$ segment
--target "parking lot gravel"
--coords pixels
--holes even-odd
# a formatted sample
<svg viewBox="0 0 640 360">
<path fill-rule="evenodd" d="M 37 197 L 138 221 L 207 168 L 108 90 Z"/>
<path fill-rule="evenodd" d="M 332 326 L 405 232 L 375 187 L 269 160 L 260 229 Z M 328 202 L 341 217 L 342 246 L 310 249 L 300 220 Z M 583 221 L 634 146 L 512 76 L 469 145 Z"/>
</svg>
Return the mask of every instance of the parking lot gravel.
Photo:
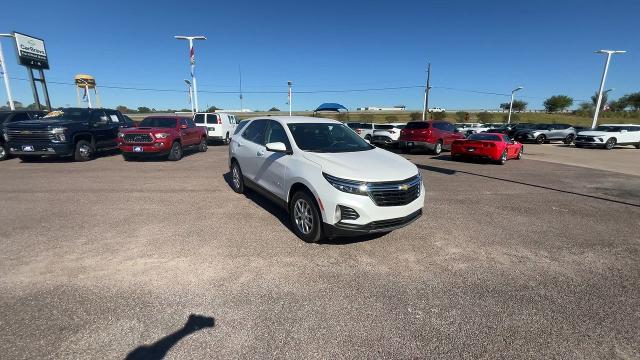
<svg viewBox="0 0 640 360">
<path fill-rule="evenodd" d="M 24 163 L 14 159 L 0 163 L 0 354 L 7 359 L 53 358 L 57 359 L 200 358 L 640 358 L 640 176 L 526 158 L 501 166 L 480 162 L 452 162 L 447 155 L 407 154 L 421 169 L 427 191 L 424 216 L 410 226 L 385 235 L 305 244 L 288 229 L 286 213 L 257 194 L 236 195 L 227 184 L 227 147 L 212 145 L 207 153 L 194 153 L 177 162 L 150 161 L 124 162 L 119 154 L 108 154 L 86 163 L 55 161 Z"/>
</svg>

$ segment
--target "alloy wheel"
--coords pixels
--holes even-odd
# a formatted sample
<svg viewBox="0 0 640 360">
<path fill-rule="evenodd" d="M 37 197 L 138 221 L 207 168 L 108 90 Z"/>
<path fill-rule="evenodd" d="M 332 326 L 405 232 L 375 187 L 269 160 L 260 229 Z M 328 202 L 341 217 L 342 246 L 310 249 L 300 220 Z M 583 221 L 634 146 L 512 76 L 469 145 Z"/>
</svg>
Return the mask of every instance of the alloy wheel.
<svg viewBox="0 0 640 360">
<path fill-rule="evenodd" d="M 239 171 L 237 166 L 233 166 L 232 171 L 232 178 L 233 184 L 236 189 L 239 189 L 240 187 L 240 176 Z"/>
<path fill-rule="evenodd" d="M 313 220 L 312 211 L 310 206 L 306 200 L 302 199 L 298 199 L 294 206 L 294 215 L 295 223 L 298 229 L 302 234 L 307 235 L 311 233 L 313 229 Z"/>
<path fill-rule="evenodd" d="M 91 147 L 88 145 L 84 144 L 79 147 L 79 152 L 81 157 L 84 158 L 89 158 L 91 154 Z"/>
</svg>

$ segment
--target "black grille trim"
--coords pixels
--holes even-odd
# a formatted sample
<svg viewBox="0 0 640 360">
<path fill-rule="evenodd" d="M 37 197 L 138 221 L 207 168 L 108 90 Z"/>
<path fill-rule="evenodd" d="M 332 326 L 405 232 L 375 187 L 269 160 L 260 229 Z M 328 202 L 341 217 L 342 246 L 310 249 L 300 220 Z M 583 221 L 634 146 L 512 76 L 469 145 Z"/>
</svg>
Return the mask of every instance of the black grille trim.
<svg viewBox="0 0 640 360">
<path fill-rule="evenodd" d="M 7 135 L 9 140 L 28 140 L 32 141 L 53 140 L 54 138 L 52 133 L 48 130 L 7 130 Z"/>
<path fill-rule="evenodd" d="M 153 139 L 150 134 L 125 134 L 123 138 L 125 142 L 130 143 L 152 143 Z"/>
<path fill-rule="evenodd" d="M 355 220 L 359 218 L 360 217 L 356 210 L 353 209 L 349 207 L 341 205 L 339 205 L 341 213 L 341 220 Z"/>
</svg>

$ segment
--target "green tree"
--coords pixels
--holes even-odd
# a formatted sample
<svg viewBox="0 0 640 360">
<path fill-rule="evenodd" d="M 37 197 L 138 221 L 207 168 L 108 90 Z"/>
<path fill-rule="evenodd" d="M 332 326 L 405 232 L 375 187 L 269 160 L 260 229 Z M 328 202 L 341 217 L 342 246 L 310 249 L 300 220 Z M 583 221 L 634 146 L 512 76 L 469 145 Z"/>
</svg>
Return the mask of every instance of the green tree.
<svg viewBox="0 0 640 360">
<path fill-rule="evenodd" d="M 278 112 L 281 110 L 276 107 L 273 107 L 271 108 L 267 111 L 272 112 Z"/>
<path fill-rule="evenodd" d="M 528 103 L 524 101 L 518 100 L 514 100 L 513 102 L 512 111 L 519 112 L 525 111 L 528 105 Z M 505 111 L 508 111 L 510 107 L 511 103 L 507 102 L 508 103 L 502 103 L 500 104 L 500 108 Z"/>
<path fill-rule="evenodd" d="M 608 92 L 603 92 L 602 97 L 600 109 L 602 111 L 605 107 L 607 105 L 608 99 Z M 598 92 L 596 92 L 592 97 L 591 95 L 591 99 L 593 106 L 594 110 L 595 109 L 598 99 Z M 581 106 L 585 103 L 581 104 L 579 105 Z"/>
<path fill-rule="evenodd" d="M 219 110 L 221 110 L 215 106 L 212 106 L 208 108 L 207 107 L 206 112 L 215 112 Z"/>
<path fill-rule="evenodd" d="M 440 111 L 442 112 L 432 112 L 431 114 L 431 118 L 434 120 L 443 120 L 447 117 L 447 113 L 444 111 Z"/>
<path fill-rule="evenodd" d="M 398 122 L 398 117 L 395 115 L 389 115 L 385 117 L 385 120 L 387 123 L 391 123 Z"/>
<path fill-rule="evenodd" d="M 417 121 L 422 119 L 422 114 L 418 112 L 411 112 L 409 115 L 410 120 L 413 121 Z"/>
<path fill-rule="evenodd" d="M 622 109 L 625 109 L 629 107 L 633 109 L 635 111 L 640 111 L 640 92 L 636 92 L 636 93 L 627 94 L 622 97 L 618 100 L 619 106 L 623 106 Z"/>
<path fill-rule="evenodd" d="M 126 106 L 122 105 L 118 105 L 116 108 L 116 110 L 120 111 L 122 113 L 126 113 L 130 112 L 130 108 L 129 110 Z"/>
<path fill-rule="evenodd" d="M 555 112 L 562 111 L 568 108 L 573 105 L 574 100 L 570 97 L 565 95 L 556 95 L 552 96 L 545 100 L 543 104 L 547 112 Z"/>
<path fill-rule="evenodd" d="M 576 115 L 583 117 L 592 117 L 595 109 L 595 105 L 591 103 L 587 102 L 581 102 L 583 103 L 579 104 L 578 108 L 575 112 Z"/>
<path fill-rule="evenodd" d="M 493 114 L 486 111 L 482 111 L 484 112 L 477 113 L 477 115 L 476 115 L 478 119 L 481 123 L 487 123 L 492 121 L 494 117 Z"/>
<path fill-rule="evenodd" d="M 144 107 L 138 107 L 137 109 L 139 113 L 148 113 L 152 110 L 150 108 L 146 107 L 142 106 Z"/>
</svg>

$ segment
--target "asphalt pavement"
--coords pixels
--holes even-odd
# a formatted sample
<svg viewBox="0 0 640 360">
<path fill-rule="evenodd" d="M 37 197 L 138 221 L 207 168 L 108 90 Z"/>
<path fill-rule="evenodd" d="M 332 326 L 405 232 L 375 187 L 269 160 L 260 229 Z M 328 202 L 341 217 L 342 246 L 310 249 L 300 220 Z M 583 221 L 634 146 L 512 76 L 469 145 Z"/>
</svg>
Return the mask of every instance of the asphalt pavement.
<svg viewBox="0 0 640 360">
<path fill-rule="evenodd" d="M 17 158 L 0 163 L 0 356 L 7 359 L 78 359 L 169 358 L 174 359 L 237 358 L 640 358 L 640 176 L 523 158 L 502 166 L 481 162 L 452 162 L 446 153 L 437 157 L 421 154 L 406 155 L 421 168 L 427 192 L 424 216 L 408 227 L 383 236 L 336 240 L 320 244 L 305 244 L 290 232 L 284 212 L 257 194 L 236 195 L 227 184 L 227 147 L 211 147 L 207 153 L 194 153 L 177 162 L 124 162 L 120 156 L 111 154 L 86 163 L 59 161 L 21 163 Z"/>
</svg>

